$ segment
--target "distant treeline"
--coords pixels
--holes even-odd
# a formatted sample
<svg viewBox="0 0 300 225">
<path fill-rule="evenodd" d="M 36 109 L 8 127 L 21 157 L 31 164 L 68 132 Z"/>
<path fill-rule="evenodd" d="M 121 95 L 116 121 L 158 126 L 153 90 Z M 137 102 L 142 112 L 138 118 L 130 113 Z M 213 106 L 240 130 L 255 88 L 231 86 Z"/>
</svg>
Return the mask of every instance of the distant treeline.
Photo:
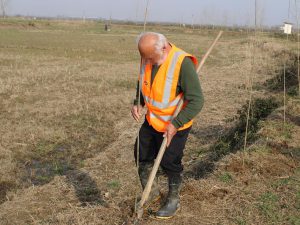
<svg viewBox="0 0 300 225">
<path fill-rule="evenodd" d="M 164 26 L 172 26 L 181 27 L 189 29 L 214 29 L 218 30 L 237 31 L 244 32 L 242 31 L 253 32 L 256 30 L 259 31 L 277 33 L 279 37 L 284 37 L 283 31 L 280 28 L 284 25 L 268 26 L 263 26 L 256 28 L 254 26 L 238 25 L 227 26 L 223 25 L 205 24 L 194 24 L 170 22 L 165 22 L 147 21 L 147 25 L 153 26 L 157 25 Z M 143 21 L 120 20 L 116 19 L 107 19 L 99 17 L 100 18 L 92 18 L 86 17 L 82 18 L 76 17 L 67 17 L 63 16 L 51 17 L 38 17 L 30 16 L 14 15 L 16 16 L 6 17 L 6 19 L 13 18 L 19 19 L 30 20 L 50 20 L 83 21 L 81 20 L 87 21 L 114 24 L 136 25 L 143 26 Z M 298 31 L 294 26 L 292 31 L 293 35 L 290 35 L 292 39 L 296 38 Z"/>
</svg>

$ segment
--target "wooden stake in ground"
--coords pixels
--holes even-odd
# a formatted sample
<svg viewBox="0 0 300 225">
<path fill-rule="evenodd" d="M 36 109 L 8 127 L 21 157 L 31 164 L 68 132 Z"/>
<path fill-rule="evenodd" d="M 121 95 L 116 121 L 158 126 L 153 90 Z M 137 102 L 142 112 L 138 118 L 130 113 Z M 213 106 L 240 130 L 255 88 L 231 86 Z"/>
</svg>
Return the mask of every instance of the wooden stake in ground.
<svg viewBox="0 0 300 225">
<path fill-rule="evenodd" d="M 157 171 L 167 146 L 167 137 L 165 137 L 160 148 L 159 152 L 157 156 L 152 170 L 150 174 L 145 188 L 143 192 L 141 200 L 139 203 L 137 211 L 137 217 L 138 219 L 142 218 L 143 212 L 144 211 L 143 207 L 149 196 L 153 182 L 155 178 Z M 224 31 L 220 31 L 217 37 L 205 55 L 202 59 L 198 67 L 197 72 L 198 74 L 199 72 L 203 66 L 210 53 L 221 36 L 223 32 Z M 178 105 L 174 113 L 173 118 L 177 116 L 181 109 L 184 101 L 183 97 L 178 104 Z"/>
<path fill-rule="evenodd" d="M 283 87 L 284 89 L 283 93 L 284 91 L 283 96 L 284 103 L 283 110 L 284 110 L 283 115 L 283 123 L 285 124 L 283 124 L 285 128 L 286 120 L 286 62 L 284 62 L 284 70 L 283 83 Z"/>
<path fill-rule="evenodd" d="M 286 66 L 287 58 L 285 58 L 284 61 L 284 75 L 283 79 L 284 91 L 284 97 L 283 95 L 284 100 L 284 104 L 283 108 L 284 112 L 283 111 L 284 116 L 283 114 L 284 119 L 283 120 L 284 124 L 283 124 L 285 129 L 286 119 Z M 288 13 L 288 22 L 290 18 L 290 0 L 289 0 Z M 286 48 L 288 44 L 288 37 L 289 33 L 287 31 L 286 34 Z"/>
<path fill-rule="evenodd" d="M 148 12 L 149 0 L 147 0 L 147 3 L 144 17 L 144 32 L 146 30 L 146 26 L 147 16 Z"/>
<path fill-rule="evenodd" d="M 299 16 L 297 0 L 295 0 L 296 15 L 297 31 L 297 55 L 298 71 L 298 94 L 300 97 L 300 68 L 299 64 L 300 58 L 300 49 L 299 34 L 300 36 L 299 27 Z"/>
<path fill-rule="evenodd" d="M 252 99 L 253 91 L 253 79 L 254 81 L 253 71 L 255 60 L 257 40 L 257 0 L 255 0 L 255 22 L 254 40 L 253 47 L 253 53 L 251 57 L 251 61 L 250 78 L 250 86 L 249 99 L 247 111 L 246 124 L 245 131 L 244 144 L 243 153 L 245 152 L 247 145 L 248 130 L 250 115 Z M 242 165 L 244 169 L 245 162 L 244 158 L 244 154 L 242 154 Z"/>
</svg>

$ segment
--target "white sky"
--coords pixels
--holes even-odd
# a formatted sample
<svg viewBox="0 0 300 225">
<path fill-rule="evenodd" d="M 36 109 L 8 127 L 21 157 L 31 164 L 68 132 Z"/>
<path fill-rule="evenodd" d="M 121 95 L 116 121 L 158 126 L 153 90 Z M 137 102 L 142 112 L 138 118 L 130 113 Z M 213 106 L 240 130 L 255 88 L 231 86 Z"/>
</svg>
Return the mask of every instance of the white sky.
<svg viewBox="0 0 300 225">
<path fill-rule="evenodd" d="M 232 25 L 236 24 L 243 25 L 254 25 L 254 10 L 255 0 L 149 0 L 149 4 L 148 21 L 175 22 L 209 24 Z M 7 11 L 9 15 L 14 15 L 18 14 L 32 16 L 46 16 L 54 17 L 58 16 L 73 17 L 109 18 L 110 16 L 114 19 L 128 20 L 137 21 L 135 20 L 143 21 L 145 8 L 147 0 L 9 0 L 9 6 Z M 296 22 L 296 10 L 295 3 L 296 1 L 300 10 L 300 0 L 256 0 L 258 4 L 257 11 L 257 20 L 259 24 L 270 26 L 279 25 L 288 20 L 289 5 L 290 3 L 290 22 Z"/>
</svg>

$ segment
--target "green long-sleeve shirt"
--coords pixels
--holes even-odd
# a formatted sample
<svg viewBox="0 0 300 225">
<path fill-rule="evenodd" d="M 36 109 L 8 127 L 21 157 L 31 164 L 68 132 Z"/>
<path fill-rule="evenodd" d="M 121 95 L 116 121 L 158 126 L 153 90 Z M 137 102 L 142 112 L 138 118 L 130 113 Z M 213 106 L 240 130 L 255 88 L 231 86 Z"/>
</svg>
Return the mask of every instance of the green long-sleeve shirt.
<svg viewBox="0 0 300 225">
<path fill-rule="evenodd" d="M 176 92 L 177 95 L 183 91 L 184 100 L 187 100 L 188 102 L 185 108 L 181 110 L 177 117 L 172 120 L 172 124 L 177 128 L 181 127 L 188 122 L 194 118 L 201 110 L 203 106 L 204 100 L 198 76 L 195 69 L 194 65 L 192 61 L 188 56 L 183 60 L 180 71 L 179 79 Z M 153 65 L 152 69 L 151 80 L 151 85 L 160 66 Z M 139 82 L 137 85 L 137 91 L 136 98 L 133 104 L 137 104 L 139 86 Z M 141 92 L 140 95 L 140 103 L 143 107 L 145 103 Z"/>
</svg>

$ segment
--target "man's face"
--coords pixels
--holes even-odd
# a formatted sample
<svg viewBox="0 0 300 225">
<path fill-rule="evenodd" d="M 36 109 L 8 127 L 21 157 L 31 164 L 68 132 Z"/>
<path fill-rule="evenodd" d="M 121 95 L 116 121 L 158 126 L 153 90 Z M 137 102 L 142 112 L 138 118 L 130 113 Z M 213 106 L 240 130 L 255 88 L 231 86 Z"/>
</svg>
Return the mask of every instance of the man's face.
<svg viewBox="0 0 300 225">
<path fill-rule="evenodd" d="M 165 53 L 162 49 L 158 51 L 153 48 L 153 49 L 146 51 L 148 50 L 141 50 L 140 48 L 140 54 L 144 61 L 145 60 L 145 64 L 160 65 L 164 62 L 166 57 Z"/>
</svg>

